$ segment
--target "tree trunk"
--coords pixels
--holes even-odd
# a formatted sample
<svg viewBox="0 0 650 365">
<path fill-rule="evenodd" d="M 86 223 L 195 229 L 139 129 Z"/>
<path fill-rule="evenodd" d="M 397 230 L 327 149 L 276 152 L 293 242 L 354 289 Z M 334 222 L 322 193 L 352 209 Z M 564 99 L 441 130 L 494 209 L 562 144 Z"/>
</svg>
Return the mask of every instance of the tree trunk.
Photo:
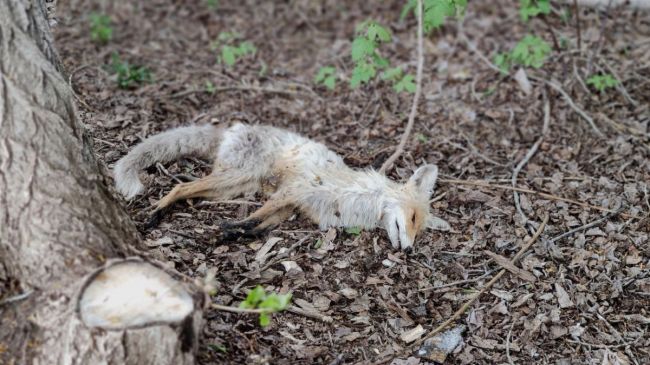
<svg viewBox="0 0 650 365">
<path fill-rule="evenodd" d="M 120 259 L 136 252 L 133 247 L 140 243 L 134 225 L 108 192 L 104 177 L 99 173 L 90 141 L 77 117 L 72 92 L 64 78 L 52 40 L 42 1 L 0 0 L 0 363 L 10 364 L 178 364 L 193 363 L 201 321 L 202 293 L 189 283 L 181 283 L 163 269 L 138 259 Z"/>
</svg>

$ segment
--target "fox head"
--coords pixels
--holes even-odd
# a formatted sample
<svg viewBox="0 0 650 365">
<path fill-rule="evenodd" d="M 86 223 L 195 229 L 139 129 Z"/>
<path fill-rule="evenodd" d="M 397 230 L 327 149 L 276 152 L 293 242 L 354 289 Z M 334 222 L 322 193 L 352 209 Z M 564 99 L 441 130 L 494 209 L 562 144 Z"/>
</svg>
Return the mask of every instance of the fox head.
<svg viewBox="0 0 650 365">
<path fill-rule="evenodd" d="M 418 168 L 406 183 L 399 186 L 394 195 L 387 199 L 383 207 L 382 223 L 387 232 L 393 247 L 409 251 L 413 245 L 416 238 L 424 229 L 429 228 L 444 230 L 448 230 L 449 226 L 444 220 L 431 216 L 429 209 L 429 201 L 432 195 L 438 175 L 438 169 L 436 165 L 429 164 Z"/>
</svg>

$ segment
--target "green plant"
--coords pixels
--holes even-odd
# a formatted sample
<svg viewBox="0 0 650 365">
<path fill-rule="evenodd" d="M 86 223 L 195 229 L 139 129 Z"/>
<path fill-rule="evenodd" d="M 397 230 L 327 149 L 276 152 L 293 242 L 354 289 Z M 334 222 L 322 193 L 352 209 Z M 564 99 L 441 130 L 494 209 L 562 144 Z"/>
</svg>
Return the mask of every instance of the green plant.
<svg viewBox="0 0 650 365">
<path fill-rule="evenodd" d="M 360 227 L 355 226 L 353 227 L 347 227 L 344 229 L 346 233 L 356 236 L 360 235 L 362 230 L 361 229 Z"/>
<path fill-rule="evenodd" d="M 247 41 L 237 42 L 241 37 L 238 33 L 230 32 L 223 32 L 219 34 L 217 41 L 213 43 L 212 49 L 221 48 L 219 59 L 219 61 L 224 63 L 228 66 L 233 66 L 237 61 L 239 59 L 247 55 L 255 54 L 257 50 L 252 42 Z"/>
<path fill-rule="evenodd" d="M 422 17 L 423 23 L 423 29 L 425 33 L 428 33 L 444 24 L 447 17 L 456 16 L 462 16 L 467 5 L 467 0 L 423 0 L 423 8 L 424 12 Z M 400 18 L 403 20 L 409 13 L 416 11 L 417 4 L 417 0 L 409 0 L 402 10 Z"/>
<path fill-rule="evenodd" d="M 270 318 L 271 314 L 285 309 L 289 306 L 292 295 L 291 293 L 284 294 L 266 293 L 265 290 L 259 285 L 250 291 L 244 301 L 240 303 L 239 307 L 245 309 L 259 310 L 259 324 L 263 327 L 270 325 Z"/>
<path fill-rule="evenodd" d="M 336 68 L 331 66 L 321 67 L 316 75 L 314 80 L 316 84 L 321 84 L 325 86 L 329 89 L 332 90 L 335 88 L 337 76 L 336 75 Z"/>
<path fill-rule="evenodd" d="M 110 66 L 111 71 L 115 74 L 117 74 L 117 82 L 119 87 L 125 89 L 131 88 L 139 84 L 146 82 L 150 82 L 152 78 L 150 70 L 144 66 L 131 65 L 126 61 L 121 60 L 118 54 L 113 54 L 112 58 L 112 62 Z"/>
<path fill-rule="evenodd" d="M 205 83 L 205 91 L 210 94 L 214 94 L 216 92 L 216 88 L 214 84 L 210 81 L 208 79 Z"/>
<path fill-rule="evenodd" d="M 208 7 L 208 8 L 213 10 L 217 8 L 219 4 L 219 0 L 206 0 L 206 4 Z"/>
<path fill-rule="evenodd" d="M 91 41 L 99 43 L 104 44 L 111 40 L 113 34 L 113 30 L 111 26 L 111 19 L 108 15 L 96 13 L 92 13 L 90 16 L 90 31 Z"/>
<path fill-rule="evenodd" d="M 364 21 L 356 27 L 357 36 L 352 43 L 351 55 L 352 59 L 355 64 L 350 80 L 350 87 L 355 88 L 375 77 L 377 73 L 377 69 L 387 67 L 389 62 L 379 54 L 378 49 L 381 43 L 385 43 L 391 41 L 391 35 L 389 31 L 379 24 L 373 21 Z"/>
<path fill-rule="evenodd" d="M 507 73 L 510 67 L 515 64 L 527 67 L 539 68 L 542 67 L 551 50 L 550 45 L 542 39 L 536 36 L 530 35 L 526 35 L 509 53 L 499 53 L 495 56 L 494 63 L 503 73 Z"/>
<path fill-rule="evenodd" d="M 526 22 L 531 18 L 537 16 L 541 14 L 544 15 L 549 14 L 551 9 L 549 0 L 520 0 L 520 15 L 523 21 Z"/>
<path fill-rule="evenodd" d="M 610 74 L 597 74 L 599 75 L 594 75 L 590 77 L 586 80 L 587 84 L 592 86 L 601 93 L 604 93 L 607 89 L 615 87 L 618 85 L 618 81 Z"/>
</svg>

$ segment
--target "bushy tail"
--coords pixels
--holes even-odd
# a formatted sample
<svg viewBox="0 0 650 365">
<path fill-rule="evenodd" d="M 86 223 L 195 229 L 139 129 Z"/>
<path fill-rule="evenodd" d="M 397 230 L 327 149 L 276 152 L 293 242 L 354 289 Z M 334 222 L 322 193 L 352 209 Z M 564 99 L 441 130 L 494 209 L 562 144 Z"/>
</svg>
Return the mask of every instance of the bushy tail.
<svg viewBox="0 0 650 365">
<path fill-rule="evenodd" d="M 114 176 L 117 190 L 129 200 L 143 191 L 144 187 L 138 176 L 139 171 L 148 167 L 157 162 L 163 163 L 174 160 L 185 155 L 195 155 L 201 157 L 210 157 L 217 147 L 221 136 L 220 128 L 210 125 L 190 126 L 173 129 L 148 138 L 138 145 L 114 165 Z"/>
</svg>

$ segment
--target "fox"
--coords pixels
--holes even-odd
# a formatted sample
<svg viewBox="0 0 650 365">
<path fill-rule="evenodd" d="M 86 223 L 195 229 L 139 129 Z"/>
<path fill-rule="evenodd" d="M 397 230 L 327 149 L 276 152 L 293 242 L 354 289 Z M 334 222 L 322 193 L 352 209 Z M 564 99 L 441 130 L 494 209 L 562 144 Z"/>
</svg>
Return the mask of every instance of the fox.
<svg viewBox="0 0 650 365">
<path fill-rule="evenodd" d="M 226 200 L 245 195 L 261 194 L 267 201 L 245 219 L 221 225 L 223 230 L 241 230 L 248 235 L 256 236 L 275 228 L 298 211 L 324 230 L 334 227 L 357 227 L 367 230 L 381 227 L 385 230 L 393 248 L 411 251 L 417 236 L 426 229 L 449 230 L 450 226 L 446 221 L 431 214 L 429 201 L 433 193 L 438 175 L 438 167 L 434 164 L 426 164 L 416 169 L 407 182 L 399 183 L 372 169 L 354 169 L 346 165 L 343 158 L 322 144 L 285 129 L 266 125 L 254 125 L 237 122 L 231 125 L 193 125 L 175 128 L 149 137 L 137 145 L 114 165 L 114 178 L 117 191 L 129 201 L 146 189 L 139 178 L 139 172 L 156 163 L 166 163 L 185 156 L 193 156 L 213 161 L 212 171 L 209 175 L 190 182 L 179 183 L 157 203 L 152 215 L 153 226 L 177 202 L 184 199 L 201 198 L 216 200 Z"/>
</svg>

